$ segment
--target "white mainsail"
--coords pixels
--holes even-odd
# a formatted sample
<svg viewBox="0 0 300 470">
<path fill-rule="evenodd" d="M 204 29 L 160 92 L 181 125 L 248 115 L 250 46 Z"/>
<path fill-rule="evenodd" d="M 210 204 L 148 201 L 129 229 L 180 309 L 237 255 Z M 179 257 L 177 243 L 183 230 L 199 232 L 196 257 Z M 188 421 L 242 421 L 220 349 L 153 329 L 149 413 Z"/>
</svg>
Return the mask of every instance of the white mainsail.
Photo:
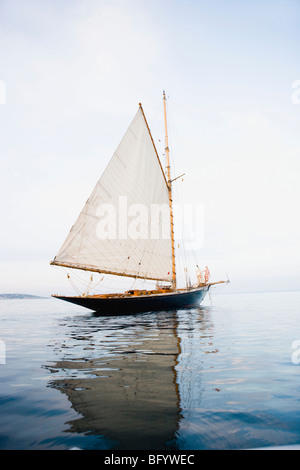
<svg viewBox="0 0 300 470">
<path fill-rule="evenodd" d="M 172 281 L 172 249 L 168 186 L 141 105 L 118 147 L 80 214 L 61 248 L 51 264 L 92 271 L 141 278 L 168 281 Z"/>
</svg>

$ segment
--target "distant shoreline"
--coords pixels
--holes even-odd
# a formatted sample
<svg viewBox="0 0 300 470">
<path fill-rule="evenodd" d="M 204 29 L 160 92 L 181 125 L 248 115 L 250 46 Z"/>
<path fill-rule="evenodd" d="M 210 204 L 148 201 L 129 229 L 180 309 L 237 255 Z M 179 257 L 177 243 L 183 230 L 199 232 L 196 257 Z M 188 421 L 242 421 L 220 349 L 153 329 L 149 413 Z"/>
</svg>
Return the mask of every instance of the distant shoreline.
<svg viewBox="0 0 300 470">
<path fill-rule="evenodd" d="M 47 297 L 35 296 L 37 295 L 21 294 L 17 293 L 11 294 L 7 293 L 5 294 L 0 294 L 0 300 L 20 299 L 44 299 Z"/>
</svg>

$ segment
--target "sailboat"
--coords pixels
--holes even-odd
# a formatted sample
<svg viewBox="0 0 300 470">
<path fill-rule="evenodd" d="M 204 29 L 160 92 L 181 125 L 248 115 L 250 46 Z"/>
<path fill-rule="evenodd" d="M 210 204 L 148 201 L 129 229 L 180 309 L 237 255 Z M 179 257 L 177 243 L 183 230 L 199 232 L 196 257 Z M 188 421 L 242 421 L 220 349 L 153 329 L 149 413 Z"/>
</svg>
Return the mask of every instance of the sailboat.
<svg viewBox="0 0 300 470">
<path fill-rule="evenodd" d="M 193 285 L 189 284 L 184 288 L 177 287 L 173 213 L 172 184 L 175 179 L 171 179 L 166 106 L 166 95 L 163 91 L 165 138 L 166 172 L 164 172 L 141 102 L 133 119 L 120 143 L 70 231 L 65 241 L 55 257 L 50 263 L 52 265 L 131 278 L 156 281 L 155 290 L 131 289 L 121 293 L 84 294 L 75 296 L 52 295 L 53 297 L 85 307 L 103 315 L 119 315 L 151 311 L 157 311 L 198 306 L 214 283 L 201 280 Z"/>
</svg>

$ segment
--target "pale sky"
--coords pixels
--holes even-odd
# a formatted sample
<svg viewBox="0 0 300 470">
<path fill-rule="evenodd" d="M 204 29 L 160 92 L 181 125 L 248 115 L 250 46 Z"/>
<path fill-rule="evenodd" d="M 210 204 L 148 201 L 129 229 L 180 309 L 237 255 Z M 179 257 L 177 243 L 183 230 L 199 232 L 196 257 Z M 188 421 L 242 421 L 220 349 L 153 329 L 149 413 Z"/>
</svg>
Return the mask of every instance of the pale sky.
<svg viewBox="0 0 300 470">
<path fill-rule="evenodd" d="M 209 265 L 214 280 L 230 278 L 229 292 L 300 289 L 300 94 L 296 93 L 300 78 L 300 4 L 298 0 L 256 0 L 247 2 L 240 0 L 118 0 L 0 0 L 0 114 L 1 202 L 2 206 L 0 274 L 1 292 L 26 292 L 31 294 L 72 293 L 64 271 L 49 265 L 65 238 L 136 112 L 141 101 L 156 144 L 164 138 L 162 90 L 166 89 L 173 177 L 185 172 L 184 182 L 178 181 L 175 191 L 185 203 L 202 204 L 204 209 L 204 243 L 198 248 L 197 257 L 201 266 Z"/>
</svg>

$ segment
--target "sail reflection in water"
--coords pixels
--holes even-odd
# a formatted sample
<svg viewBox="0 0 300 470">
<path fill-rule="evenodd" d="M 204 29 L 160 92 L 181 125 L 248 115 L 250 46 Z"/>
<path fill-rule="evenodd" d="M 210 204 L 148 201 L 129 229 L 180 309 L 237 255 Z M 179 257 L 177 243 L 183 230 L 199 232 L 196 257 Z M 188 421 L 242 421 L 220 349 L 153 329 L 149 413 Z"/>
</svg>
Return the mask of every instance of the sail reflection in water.
<svg viewBox="0 0 300 470">
<path fill-rule="evenodd" d="M 181 352 L 181 343 L 178 334 L 178 311 L 136 315 L 132 317 L 100 317 L 92 316 L 75 317 L 70 325 L 68 337 L 54 345 L 60 359 L 50 366 L 54 376 L 51 385 L 67 395 L 73 407 L 81 416 L 68 424 L 71 432 L 96 434 L 109 440 L 109 447 L 116 449 L 176 449 L 176 434 L 178 430 L 181 415 L 179 386 L 177 372 L 178 363 Z M 180 376 L 184 379 L 181 369 Z"/>
</svg>

